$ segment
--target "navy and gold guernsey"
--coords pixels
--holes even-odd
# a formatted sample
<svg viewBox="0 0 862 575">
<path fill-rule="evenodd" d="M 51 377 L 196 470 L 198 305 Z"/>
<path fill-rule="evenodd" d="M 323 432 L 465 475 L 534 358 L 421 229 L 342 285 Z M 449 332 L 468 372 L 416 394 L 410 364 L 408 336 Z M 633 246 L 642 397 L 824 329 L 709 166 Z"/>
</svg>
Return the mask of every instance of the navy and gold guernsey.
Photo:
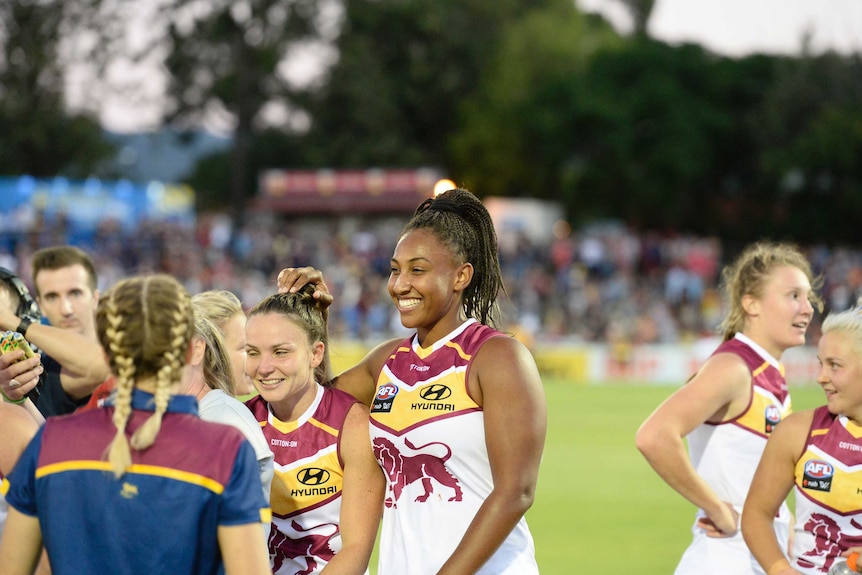
<svg viewBox="0 0 862 575">
<path fill-rule="evenodd" d="M 483 409 L 469 395 L 467 383 L 472 359 L 486 341 L 494 337 L 508 337 L 471 319 L 428 348 L 419 347 L 415 336 L 404 341 L 389 358 L 379 375 L 371 412 L 370 428 L 374 453 L 388 479 L 380 543 L 378 575 L 422 575 L 436 572 L 458 545 L 477 511 L 494 487 L 485 440 Z M 527 575 L 537 573 L 531 534 L 523 517 L 507 539 L 478 573 L 485 574 Z"/>
<path fill-rule="evenodd" d="M 269 543 L 271 564 L 275 575 L 318 574 L 342 547 L 339 527 L 343 478 L 343 464 L 339 451 L 340 437 L 347 414 L 356 401 L 352 396 L 340 390 L 318 386 L 314 402 L 297 421 L 283 422 L 275 417 L 263 397 L 257 396 L 246 402 L 260 425 L 274 455 L 274 475 L 271 488 L 272 528 Z"/>
<path fill-rule="evenodd" d="M 827 573 L 837 557 L 850 547 L 862 545 L 862 457 L 862 428 L 843 416 L 835 416 L 824 406 L 815 410 L 804 450 L 796 465 L 795 476 L 796 514 L 793 567 L 805 573 Z"/>
<path fill-rule="evenodd" d="M 71 415 L 48 418 L 25 450 L 5 482 L 8 504 L 24 514 L 38 517 L 45 546 L 55 575 L 86 573 L 181 573 L 214 575 L 223 571 L 217 536 L 218 527 L 269 521 L 269 508 L 262 495 L 255 453 L 241 432 L 229 426 L 202 421 L 197 415 L 194 396 L 172 396 L 155 443 L 145 451 L 132 450 L 132 466 L 122 478 L 116 479 L 104 455 L 115 434 L 112 406 Z M 131 434 L 153 413 L 153 396 L 136 389 L 132 398 L 133 410 L 126 433 Z"/>
</svg>

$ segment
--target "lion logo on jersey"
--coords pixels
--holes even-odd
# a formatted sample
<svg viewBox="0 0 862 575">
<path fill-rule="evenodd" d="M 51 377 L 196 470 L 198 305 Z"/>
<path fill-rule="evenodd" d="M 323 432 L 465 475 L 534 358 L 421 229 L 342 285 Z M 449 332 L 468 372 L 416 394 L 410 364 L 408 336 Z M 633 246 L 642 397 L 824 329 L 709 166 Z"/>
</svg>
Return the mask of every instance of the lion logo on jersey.
<svg viewBox="0 0 862 575">
<path fill-rule="evenodd" d="M 332 538 L 340 532 L 337 524 L 326 523 L 305 529 L 295 520 L 291 520 L 291 527 L 298 533 L 304 533 L 304 535 L 290 535 L 283 533 L 276 528 L 271 529 L 269 541 L 270 556 L 273 573 L 277 573 L 287 561 L 298 565 L 304 558 L 305 562 L 305 569 L 295 571 L 293 575 L 309 575 L 318 571 L 317 558 L 327 561 L 331 560 L 335 554 L 329 543 Z M 328 526 L 334 527 L 334 531 L 329 535 L 314 534 L 308 532 L 318 528 Z"/>
<path fill-rule="evenodd" d="M 844 550 L 850 547 L 862 545 L 862 537 L 844 536 L 839 525 L 829 516 L 819 513 L 812 513 L 810 519 L 805 523 L 804 530 L 814 534 L 815 548 L 805 552 L 798 559 L 800 566 L 813 567 L 812 563 L 804 559 L 804 557 L 825 557 L 823 569 L 828 570 Z M 862 526 L 854 518 L 850 522 L 854 528 L 862 530 Z"/>
<path fill-rule="evenodd" d="M 391 508 L 395 507 L 405 487 L 418 481 L 422 483 L 424 493 L 416 497 L 415 502 L 426 502 L 435 489 L 432 480 L 451 489 L 455 492 L 447 501 L 462 501 L 462 490 L 458 479 L 447 470 L 445 463 L 452 455 L 451 449 L 443 443 L 433 441 L 418 448 L 405 438 L 404 444 L 411 450 L 416 452 L 433 445 L 442 445 L 446 450 L 444 457 L 437 457 L 428 453 L 417 453 L 413 455 L 406 455 L 399 451 L 393 443 L 386 438 L 376 437 L 373 443 L 373 449 L 375 456 L 380 463 L 389 480 L 389 489 L 393 495 L 386 497 L 385 506 Z"/>
</svg>

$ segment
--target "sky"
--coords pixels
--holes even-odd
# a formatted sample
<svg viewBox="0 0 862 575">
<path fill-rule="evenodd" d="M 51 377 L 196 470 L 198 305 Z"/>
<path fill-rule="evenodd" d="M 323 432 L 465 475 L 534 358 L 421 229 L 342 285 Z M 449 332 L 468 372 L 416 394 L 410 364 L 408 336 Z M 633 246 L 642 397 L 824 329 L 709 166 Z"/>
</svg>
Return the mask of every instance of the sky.
<svg viewBox="0 0 862 575">
<path fill-rule="evenodd" d="M 672 44 L 686 42 L 697 43 L 716 53 L 737 58 L 752 53 L 795 55 L 800 53 L 803 35 L 810 32 L 812 52 L 817 53 L 830 49 L 843 53 L 862 53 L 862 0 L 656 0 L 648 29 L 653 37 Z M 164 78 L 150 69 L 127 71 L 123 74 L 143 74 L 148 80 L 150 103 L 146 102 L 148 94 L 139 94 L 140 99 L 114 98 L 100 109 L 100 120 L 107 129 L 122 132 L 146 131 L 157 126 L 159 117 L 158 108 L 152 104 L 161 89 Z M 620 0 L 574 0 L 583 11 L 603 13 L 623 34 L 631 30 L 631 22 Z M 87 83 L 80 85 L 83 98 Z"/>
<path fill-rule="evenodd" d="M 669 43 L 693 42 L 704 46 L 714 52 L 727 56 L 736 57 L 757 53 L 794 55 L 800 53 L 801 39 L 808 30 L 811 34 L 811 46 L 815 54 L 830 49 L 843 53 L 862 53 L 862 0 L 656 0 L 649 24 L 649 33 L 654 37 Z M 630 20 L 620 0 L 576 0 L 576 4 L 584 11 L 602 13 L 621 31 L 631 30 Z"/>
</svg>

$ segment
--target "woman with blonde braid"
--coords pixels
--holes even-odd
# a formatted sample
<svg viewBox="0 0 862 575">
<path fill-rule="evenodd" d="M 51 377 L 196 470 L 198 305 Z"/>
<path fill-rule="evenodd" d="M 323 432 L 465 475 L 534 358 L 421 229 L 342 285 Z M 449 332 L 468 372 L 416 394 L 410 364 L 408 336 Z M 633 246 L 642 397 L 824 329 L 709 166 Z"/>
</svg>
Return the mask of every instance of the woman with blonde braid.
<svg viewBox="0 0 862 575">
<path fill-rule="evenodd" d="M 269 521 L 269 510 L 262 494 L 253 450 L 240 432 L 232 427 L 203 421 L 197 415 L 195 397 L 177 394 L 195 328 L 189 295 L 176 280 L 164 274 L 123 279 L 98 303 L 97 332 L 117 382 L 117 393 L 104 407 L 50 420 L 39 429 L 4 484 L 11 509 L 0 548 L 0 575 L 31 573 L 38 559 L 43 540 L 55 575 L 74 573 L 269 574 L 265 542 L 260 538 L 261 521 Z"/>
</svg>

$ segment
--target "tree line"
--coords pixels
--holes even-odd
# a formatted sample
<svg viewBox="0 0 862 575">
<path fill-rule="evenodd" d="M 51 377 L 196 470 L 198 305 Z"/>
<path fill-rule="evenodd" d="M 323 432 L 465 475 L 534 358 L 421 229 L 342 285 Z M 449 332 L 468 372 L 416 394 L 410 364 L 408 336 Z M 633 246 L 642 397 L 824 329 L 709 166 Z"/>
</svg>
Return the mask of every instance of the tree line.
<svg viewBox="0 0 862 575">
<path fill-rule="evenodd" d="M 636 229 L 710 234 L 740 242 L 764 237 L 828 243 L 853 238 L 862 195 L 862 54 L 812 53 L 802 40 L 798 56 L 756 55 L 726 58 L 695 44 L 669 45 L 647 35 L 651 0 L 625 0 L 636 24 L 634 33 L 622 36 L 600 16 L 580 12 L 571 0 L 211 0 L 161 0 L 147 25 L 147 41 L 131 36 L 126 3 L 101 0 L 7 0 L 0 4 L 0 175 L 105 176 L 105 160 L 114 154 L 95 118 L 100 93 L 112 89 L 109 71 L 120 60 L 154 59 L 166 74 L 163 126 L 181 130 L 194 130 L 207 114 L 222 114 L 234 126 L 231 150 L 202 160 L 189 178 L 203 208 L 231 206 L 239 219 L 246 201 L 254 195 L 257 171 L 269 168 L 441 167 L 457 182 L 483 195 L 522 196 L 560 200 L 574 225 L 605 218 L 619 219 Z M 64 72 L 84 62 L 94 71 L 90 110 L 68 110 Z M 285 62 L 304 51 L 317 54 L 325 68 L 315 81 L 299 85 L 284 72 Z"/>
</svg>

